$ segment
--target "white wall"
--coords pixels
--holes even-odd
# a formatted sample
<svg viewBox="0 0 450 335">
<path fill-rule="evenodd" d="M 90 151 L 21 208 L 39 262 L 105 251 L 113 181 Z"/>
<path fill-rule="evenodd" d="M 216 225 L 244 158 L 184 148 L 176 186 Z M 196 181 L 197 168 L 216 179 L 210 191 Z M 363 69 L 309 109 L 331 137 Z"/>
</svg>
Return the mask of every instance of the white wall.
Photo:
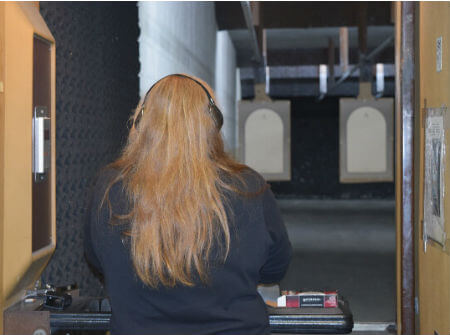
<svg viewBox="0 0 450 335">
<path fill-rule="evenodd" d="M 235 133 L 236 124 L 236 53 L 228 32 L 226 31 L 217 31 L 216 54 L 216 70 L 215 85 L 217 101 L 224 116 L 223 136 L 226 146 L 226 150 L 234 154 L 236 150 L 236 131 Z"/>
<path fill-rule="evenodd" d="M 213 2 L 150 2 L 138 2 L 140 34 L 139 40 L 139 48 L 141 68 L 140 73 L 140 91 L 141 97 L 150 88 L 152 84 L 162 77 L 172 73 L 186 73 L 200 77 L 212 86 L 214 85 L 216 32 L 217 28 Z"/>
<path fill-rule="evenodd" d="M 227 31 L 217 31 L 215 16 L 214 2 L 168 2 L 163 1 L 159 2 L 138 2 L 140 35 L 138 40 L 141 67 L 139 76 L 140 80 L 140 95 L 143 96 L 148 89 L 159 79 L 171 73 L 185 73 L 194 75 L 204 80 L 215 89 L 217 103 L 224 115 L 224 126 L 222 130 L 226 149 L 234 155 L 236 147 L 236 53 Z"/>
</svg>

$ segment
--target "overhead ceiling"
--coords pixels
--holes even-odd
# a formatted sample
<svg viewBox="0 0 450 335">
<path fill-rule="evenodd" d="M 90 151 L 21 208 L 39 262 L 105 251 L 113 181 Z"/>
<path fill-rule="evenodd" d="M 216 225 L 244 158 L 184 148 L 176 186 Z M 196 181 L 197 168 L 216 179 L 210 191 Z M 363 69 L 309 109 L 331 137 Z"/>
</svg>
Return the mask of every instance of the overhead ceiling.
<svg viewBox="0 0 450 335">
<path fill-rule="evenodd" d="M 267 61 L 268 65 L 314 65 L 328 63 L 328 56 L 329 40 L 332 39 L 335 47 L 335 63 L 339 63 L 339 27 L 324 27 L 322 28 L 282 28 L 266 29 L 267 57 Z M 253 50 L 249 42 L 250 36 L 247 29 L 238 29 L 228 31 L 237 52 L 237 62 L 240 67 L 252 66 L 252 58 Z M 388 38 L 394 34 L 394 26 L 372 26 L 367 28 L 367 46 L 369 51 L 375 48 Z M 350 51 L 350 63 L 358 62 L 358 27 L 348 27 L 348 39 Z M 380 62 L 389 63 L 393 63 L 394 59 L 393 45 L 378 57 Z"/>
<path fill-rule="evenodd" d="M 391 2 L 285 2 L 251 2 L 254 27 L 257 32 L 265 31 L 269 65 L 316 64 L 328 62 L 328 50 L 331 38 L 336 49 L 339 47 L 339 27 L 348 27 L 348 37 L 351 60 L 355 61 L 359 44 L 359 27 L 365 25 L 367 33 L 367 47 L 369 51 L 379 45 L 395 32 L 391 20 Z M 228 30 L 237 52 L 239 67 L 252 66 L 251 60 L 253 52 L 251 38 L 244 17 L 241 2 L 224 2 L 218 1 L 216 5 L 216 16 L 219 30 Z M 385 54 L 380 56 L 384 62 L 393 62 L 393 46 L 390 50 L 391 58 Z M 260 34 L 258 43 L 262 51 L 262 34 Z M 286 53 L 285 60 L 280 59 L 280 53 Z M 312 57 L 303 57 L 309 53 Z"/>
<path fill-rule="evenodd" d="M 348 27 L 348 44 L 349 64 L 361 64 L 361 55 L 366 55 L 391 38 L 391 42 L 369 62 L 363 64 L 360 71 L 355 72 L 338 90 L 334 90 L 334 95 L 356 95 L 360 75 L 370 80 L 374 62 L 387 64 L 385 75 L 388 81 L 389 94 L 393 94 L 393 79 L 394 45 L 393 41 L 394 27 L 392 20 L 392 2 L 330 2 L 278 1 L 226 2 L 220 1 L 215 3 L 218 29 L 228 31 L 236 50 L 238 67 L 242 68 L 241 75 L 243 92 L 248 92 L 248 96 L 252 95 L 254 82 L 259 82 L 264 76 L 270 80 L 267 84 L 271 92 L 279 92 L 275 95 L 287 94 L 295 88 L 292 94 L 316 95 L 318 80 L 318 64 L 334 64 L 338 67 L 334 72 L 336 76 L 344 71 L 339 67 L 340 28 Z M 255 53 L 266 56 L 264 64 L 256 61 Z M 271 70 L 260 70 L 263 65 L 271 66 Z"/>
<path fill-rule="evenodd" d="M 369 26 L 388 25 L 392 23 L 391 16 L 391 2 L 377 2 L 373 1 L 367 2 L 360 2 L 356 1 L 346 2 L 308 1 L 252 1 L 250 5 L 254 8 L 256 8 L 257 24 L 264 28 L 294 28 L 325 27 L 358 26 L 362 18 Z M 246 24 L 240 2 L 222 1 L 215 2 L 216 10 L 216 17 L 219 30 L 246 29 Z M 366 13 L 363 18 L 361 15 L 362 11 Z"/>
</svg>

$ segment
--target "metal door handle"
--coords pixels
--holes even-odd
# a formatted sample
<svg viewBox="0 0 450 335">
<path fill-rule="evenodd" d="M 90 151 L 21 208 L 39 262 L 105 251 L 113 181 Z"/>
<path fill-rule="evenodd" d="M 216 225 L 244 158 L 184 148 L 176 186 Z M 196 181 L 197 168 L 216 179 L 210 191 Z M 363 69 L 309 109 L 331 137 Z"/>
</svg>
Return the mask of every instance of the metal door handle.
<svg viewBox="0 0 450 335">
<path fill-rule="evenodd" d="M 39 182 L 46 180 L 47 171 L 49 164 L 48 162 L 50 153 L 49 150 L 49 143 L 50 119 L 48 116 L 48 111 L 47 107 L 43 106 L 36 106 L 34 112 L 32 127 L 33 139 L 33 167 L 34 181 Z"/>
</svg>

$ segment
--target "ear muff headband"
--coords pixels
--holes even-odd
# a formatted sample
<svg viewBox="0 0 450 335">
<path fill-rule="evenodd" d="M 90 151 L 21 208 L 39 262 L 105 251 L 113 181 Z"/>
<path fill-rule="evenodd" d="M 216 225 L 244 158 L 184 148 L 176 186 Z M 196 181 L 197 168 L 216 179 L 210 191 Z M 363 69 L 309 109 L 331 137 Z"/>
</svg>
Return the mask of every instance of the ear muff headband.
<svg viewBox="0 0 450 335">
<path fill-rule="evenodd" d="M 223 115 L 220 110 L 216 105 L 213 99 L 210 94 L 206 88 L 202 83 L 195 79 L 185 75 L 181 74 L 172 74 L 162 78 L 152 85 L 145 95 L 143 103 L 140 111 L 134 120 L 133 124 L 135 128 L 139 122 L 143 115 L 146 102 L 148 96 L 153 87 L 157 84 L 162 80 L 168 77 L 172 76 L 176 76 L 186 78 L 191 80 L 198 84 L 202 88 L 206 94 L 208 99 L 209 107 L 209 112 L 215 123 L 218 130 L 220 130 L 223 124 Z"/>
</svg>

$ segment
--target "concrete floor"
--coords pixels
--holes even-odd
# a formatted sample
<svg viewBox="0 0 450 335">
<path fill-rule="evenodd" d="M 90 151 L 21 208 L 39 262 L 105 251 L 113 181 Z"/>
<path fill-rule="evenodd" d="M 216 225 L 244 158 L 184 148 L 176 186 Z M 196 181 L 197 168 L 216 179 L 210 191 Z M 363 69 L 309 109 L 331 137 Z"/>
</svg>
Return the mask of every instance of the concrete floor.
<svg viewBox="0 0 450 335">
<path fill-rule="evenodd" d="M 355 322 L 379 322 L 394 323 L 395 317 L 395 205 L 393 201 L 364 200 L 279 200 L 279 204 L 294 250 L 294 256 L 287 274 L 281 283 L 281 289 L 338 289 L 340 294 L 349 301 Z M 370 334 L 387 334 L 384 332 L 370 332 Z M 369 332 L 358 332 L 353 334 L 369 334 Z"/>
</svg>

